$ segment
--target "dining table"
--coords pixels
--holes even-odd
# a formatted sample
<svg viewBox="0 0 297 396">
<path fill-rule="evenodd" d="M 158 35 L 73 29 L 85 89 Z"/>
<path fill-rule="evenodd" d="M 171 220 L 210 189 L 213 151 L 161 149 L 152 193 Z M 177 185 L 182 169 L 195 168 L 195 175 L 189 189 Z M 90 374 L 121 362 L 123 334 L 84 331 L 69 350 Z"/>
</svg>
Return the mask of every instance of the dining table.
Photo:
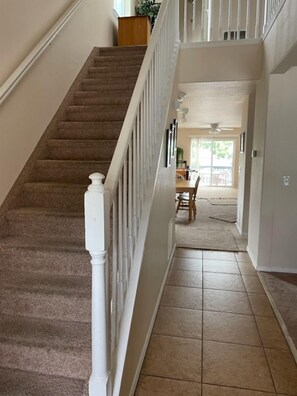
<svg viewBox="0 0 297 396">
<path fill-rule="evenodd" d="M 192 219 L 192 215 L 194 211 L 193 205 L 195 205 L 194 201 L 190 198 L 194 195 L 195 191 L 195 181 L 191 180 L 187 180 L 177 179 L 176 182 L 176 193 L 179 194 L 185 193 L 189 193 L 189 221 L 193 220 Z"/>
</svg>

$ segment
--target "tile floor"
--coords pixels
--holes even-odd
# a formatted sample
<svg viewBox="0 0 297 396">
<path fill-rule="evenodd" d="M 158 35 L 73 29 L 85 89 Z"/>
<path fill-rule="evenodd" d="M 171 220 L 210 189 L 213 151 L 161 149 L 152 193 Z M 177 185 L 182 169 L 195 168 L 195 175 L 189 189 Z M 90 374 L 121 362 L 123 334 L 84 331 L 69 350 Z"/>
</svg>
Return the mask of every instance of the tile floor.
<svg viewBox="0 0 297 396">
<path fill-rule="evenodd" d="M 226 252 L 202 251 L 187 249 L 177 249 L 168 277 L 137 387 L 135 396 L 167 395 L 174 396 L 186 395 L 197 396 L 272 396 L 297 395 L 297 367 L 276 320 L 268 299 L 247 254 Z"/>
</svg>

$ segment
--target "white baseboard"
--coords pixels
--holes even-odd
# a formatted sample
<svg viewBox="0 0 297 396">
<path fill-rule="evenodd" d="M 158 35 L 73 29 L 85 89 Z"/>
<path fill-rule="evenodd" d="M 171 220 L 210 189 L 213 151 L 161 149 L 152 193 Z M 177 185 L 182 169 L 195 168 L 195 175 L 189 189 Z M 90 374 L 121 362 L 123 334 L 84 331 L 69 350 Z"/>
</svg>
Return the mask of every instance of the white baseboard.
<svg viewBox="0 0 297 396">
<path fill-rule="evenodd" d="M 154 324 L 158 311 L 161 299 L 167 278 L 170 267 L 175 253 L 176 248 L 176 244 L 174 244 L 171 255 L 170 256 L 165 274 L 160 291 L 154 310 L 152 318 L 148 330 L 143 347 L 138 364 L 132 384 L 129 394 L 129 396 L 133 396 L 135 392 L 140 374 L 142 366 L 145 356 L 150 339 Z"/>
<path fill-rule="evenodd" d="M 254 268 L 258 270 L 257 266 L 257 262 L 249 248 L 249 246 L 247 246 L 247 252 L 251 260 L 254 267 Z"/>
<path fill-rule="evenodd" d="M 295 345 L 289 333 L 284 321 L 271 294 L 269 290 L 266 286 L 266 284 L 261 274 L 262 273 L 258 273 L 258 276 L 262 284 L 268 298 L 275 314 L 283 333 L 285 338 L 297 364 L 297 350 Z"/>
<path fill-rule="evenodd" d="M 297 274 L 297 268 L 278 267 L 268 267 L 270 268 L 263 266 L 258 266 L 257 270 L 260 271 L 269 272 L 273 272 L 286 273 Z"/>
</svg>

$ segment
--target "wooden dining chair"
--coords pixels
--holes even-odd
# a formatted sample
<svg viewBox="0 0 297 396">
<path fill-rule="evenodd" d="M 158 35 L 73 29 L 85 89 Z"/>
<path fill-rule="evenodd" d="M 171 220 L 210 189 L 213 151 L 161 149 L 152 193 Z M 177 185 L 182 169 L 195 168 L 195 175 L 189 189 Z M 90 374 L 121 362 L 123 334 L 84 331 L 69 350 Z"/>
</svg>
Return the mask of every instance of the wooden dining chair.
<svg viewBox="0 0 297 396">
<path fill-rule="evenodd" d="M 200 180 L 200 176 L 198 176 L 196 180 L 195 185 L 194 192 L 191 194 L 187 193 L 183 193 L 178 196 L 177 198 L 178 202 L 176 210 L 176 214 L 180 210 L 188 210 L 189 212 L 189 219 L 195 219 L 197 210 L 196 207 L 196 200 L 197 192 Z"/>
</svg>

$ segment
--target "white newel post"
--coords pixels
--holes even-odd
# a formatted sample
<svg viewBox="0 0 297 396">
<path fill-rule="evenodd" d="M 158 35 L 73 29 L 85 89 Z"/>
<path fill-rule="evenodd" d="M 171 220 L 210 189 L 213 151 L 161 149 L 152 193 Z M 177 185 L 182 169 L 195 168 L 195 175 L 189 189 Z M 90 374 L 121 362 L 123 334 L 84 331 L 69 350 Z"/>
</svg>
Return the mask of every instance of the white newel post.
<svg viewBox="0 0 297 396">
<path fill-rule="evenodd" d="M 110 376 L 109 333 L 110 314 L 107 302 L 108 288 L 108 284 L 106 280 L 106 253 L 109 241 L 109 236 L 107 230 L 109 230 L 108 199 L 108 192 L 104 189 L 103 180 L 105 175 L 95 173 L 89 176 L 92 182 L 85 194 L 85 230 L 86 248 L 89 252 L 91 256 L 92 272 L 92 371 L 89 383 L 89 396 L 110 396 L 111 392 Z"/>
</svg>

